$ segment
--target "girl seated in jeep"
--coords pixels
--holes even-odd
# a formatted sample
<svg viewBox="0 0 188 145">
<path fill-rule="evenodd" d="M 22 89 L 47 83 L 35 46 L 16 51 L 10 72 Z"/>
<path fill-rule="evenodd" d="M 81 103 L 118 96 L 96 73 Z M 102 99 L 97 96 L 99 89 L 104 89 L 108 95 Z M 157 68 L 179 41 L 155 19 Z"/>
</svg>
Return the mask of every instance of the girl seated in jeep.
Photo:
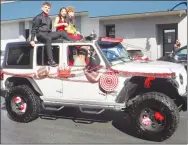
<svg viewBox="0 0 188 145">
<path fill-rule="evenodd" d="M 54 23 L 54 27 L 56 27 L 56 31 L 66 31 L 70 37 L 74 39 L 75 40 L 81 40 L 83 37 L 81 35 L 77 34 L 77 32 L 75 28 L 71 22 L 73 21 L 69 21 L 72 19 L 72 17 L 71 18 L 70 20 L 70 16 L 68 20 L 67 16 L 68 18 L 67 13 L 67 9 L 63 7 L 63 8 L 60 9 L 59 14 L 56 18 Z M 69 7 L 69 13 L 71 13 L 71 17 L 72 16 L 74 16 L 74 12 L 73 10 L 75 9 L 70 9 Z"/>
<path fill-rule="evenodd" d="M 87 50 L 83 48 L 79 48 L 78 50 L 77 48 L 77 54 L 75 58 L 74 59 L 74 66 L 86 66 L 87 65 L 87 61 L 88 57 L 87 59 L 88 54 Z"/>
</svg>

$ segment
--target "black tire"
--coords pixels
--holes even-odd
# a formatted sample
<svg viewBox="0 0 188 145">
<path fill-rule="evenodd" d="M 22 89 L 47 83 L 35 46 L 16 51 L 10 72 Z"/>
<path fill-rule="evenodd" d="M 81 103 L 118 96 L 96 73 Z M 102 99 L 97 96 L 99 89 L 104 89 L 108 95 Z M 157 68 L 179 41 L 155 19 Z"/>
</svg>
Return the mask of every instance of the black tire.
<svg viewBox="0 0 188 145">
<path fill-rule="evenodd" d="M 173 100 L 164 94 L 156 92 L 149 92 L 139 96 L 133 100 L 130 102 L 132 102 L 129 109 L 130 109 L 130 113 L 132 117 L 133 124 L 135 128 L 136 135 L 140 138 L 151 141 L 160 142 L 165 140 L 169 138 L 173 135 L 177 128 L 179 123 L 179 112 L 177 107 Z M 164 120 L 163 128 L 158 130 L 152 131 L 154 130 L 147 129 L 142 126 L 145 126 L 141 123 L 140 118 L 143 116 L 141 115 L 142 111 L 146 108 L 150 108 L 155 109 L 163 114 L 165 119 Z"/>
<path fill-rule="evenodd" d="M 32 121 L 38 118 L 40 110 L 40 98 L 37 96 L 35 94 L 31 88 L 26 85 L 19 85 L 21 86 L 16 86 L 11 88 L 5 100 L 7 112 L 8 112 L 8 116 L 14 121 L 22 123 L 27 123 Z M 12 99 L 16 96 L 20 96 L 24 101 L 27 105 L 27 109 L 26 109 L 25 113 L 21 114 L 21 115 L 14 112 L 11 106 Z"/>
</svg>

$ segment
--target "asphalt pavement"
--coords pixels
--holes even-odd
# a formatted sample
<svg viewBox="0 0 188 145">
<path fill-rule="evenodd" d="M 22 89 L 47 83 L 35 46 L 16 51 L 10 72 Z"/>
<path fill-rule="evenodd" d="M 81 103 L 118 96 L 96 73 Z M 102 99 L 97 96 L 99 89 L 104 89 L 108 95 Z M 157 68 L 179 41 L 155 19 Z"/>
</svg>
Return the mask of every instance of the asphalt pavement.
<svg viewBox="0 0 188 145">
<path fill-rule="evenodd" d="M 100 115 L 90 115 L 82 114 L 78 109 L 74 108 L 66 108 L 61 111 L 57 112 L 50 112 L 42 111 L 41 113 L 43 118 L 39 118 L 33 122 L 27 123 L 17 123 L 11 120 L 7 117 L 7 113 L 4 104 L 4 100 L 1 96 L 1 143 L 3 144 L 8 143 L 13 144 L 11 143 L 17 144 L 21 143 L 28 144 L 33 143 L 31 144 L 40 143 L 55 143 L 53 144 L 62 143 L 75 143 L 79 144 L 92 143 L 126 144 L 130 143 L 131 144 L 138 144 L 155 143 L 137 138 L 132 130 L 131 121 L 129 116 L 125 116 L 125 119 L 123 120 L 124 126 L 116 123 L 114 124 L 111 120 L 122 116 L 122 114 L 115 113 L 111 112 L 106 112 Z M 161 143 L 176 144 L 187 144 L 187 137 L 188 139 L 187 130 L 187 126 L 188 120 L 187 112 L 184 112 L 180 114 L 181 116 L 180 123 L 178 128 L 172 137 Z M 49 115 L 57 117 L 52 117 L 49 119 L 43 117 L 49 116 Z"/>
</svg>

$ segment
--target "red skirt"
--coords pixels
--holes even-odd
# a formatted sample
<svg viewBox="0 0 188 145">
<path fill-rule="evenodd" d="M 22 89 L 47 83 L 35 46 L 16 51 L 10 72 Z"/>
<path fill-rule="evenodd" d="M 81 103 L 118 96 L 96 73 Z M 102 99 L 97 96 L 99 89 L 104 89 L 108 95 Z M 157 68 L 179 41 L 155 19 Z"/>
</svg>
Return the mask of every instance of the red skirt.
<svg viewBox="0 0 188 145">
<path fill-rule="evenodd" d="M 81 40 L 83 37 L 80 35 L 79 34 L 75 35 L 68 33 L 68 34 L 72 39 L 77 40 Z"/>
<path fill-rule="evenodd" d="M 69 36 L 70 37 L 74 40 L 80 40 L 84 37 L 83 36 L 78 34 L 76 35 L 70 34 L 72 33 L 67 33 Z M 55 31 L 60 32 L 64 31 L 67 32 L 63 29 L 58 29 Z"/>
</svg>

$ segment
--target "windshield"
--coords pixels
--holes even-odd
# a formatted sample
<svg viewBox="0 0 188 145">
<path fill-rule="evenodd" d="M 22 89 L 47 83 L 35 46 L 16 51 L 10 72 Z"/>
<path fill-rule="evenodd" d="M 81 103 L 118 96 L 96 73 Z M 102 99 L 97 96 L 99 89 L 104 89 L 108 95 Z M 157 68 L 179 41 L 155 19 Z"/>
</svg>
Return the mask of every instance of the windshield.
<svg viewBox="0 0 188 145">
<path fill-rule="evenodd" d="M 120 61 L 127 60 L 125 59 L 130 59 L 129 56 L 128 52 L 126 50 L 121 43 L 109 42 L 98 42 L 98 44 L 100 47 L 104 55 L 105 55 L 109 62 Z"/>
</svg>

